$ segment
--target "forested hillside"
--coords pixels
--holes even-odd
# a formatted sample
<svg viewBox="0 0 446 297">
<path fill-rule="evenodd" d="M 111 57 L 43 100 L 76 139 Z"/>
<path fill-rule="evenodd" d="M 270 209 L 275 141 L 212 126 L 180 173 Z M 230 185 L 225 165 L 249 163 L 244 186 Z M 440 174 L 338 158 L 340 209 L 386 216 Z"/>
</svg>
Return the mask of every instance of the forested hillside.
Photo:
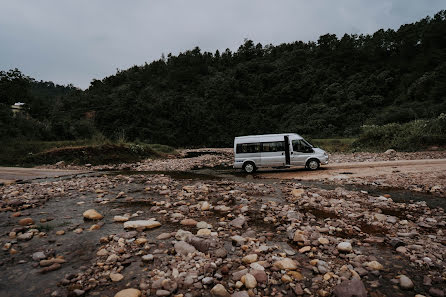
<svg viewBox="0 0 446 297">
<path fill-rule="evenodd" d="M 81 91 L 70 86 L 64 87 L 41 83 L 22 77 L 20 90 L 26 89 L 25 95 L 16 90 L 0 91 L 0 104 L 3 104 L 2 121 L 7 117 L 4 107 L 18 97 L 24 102 L 29 99 L 29 113 L 39 124 L 34 126 L 36 137 L 48 139 L 71 139 L 90 136 L 97 131 L 108 137 L 180 146 L 229 146 L 236 135 L 282 132 L 294 132 L 313 137 L 346 137 L 359 135 L 362 124 L 404 123 L 419 118 L 434 118 L 446 111 L 446 11 L 413 23 L 401 26 L 398 30 L 380 30 L 372 35 L 345 35 L 340 38 L 330 34 L 320 36 L 317 42 L 296 42 L 277 45 L 261 45 L 247 39 L 236 52 L 203 52 L 198 48 L 177 55 L 171 55 L 141 66 L 136 66 L 100 80 L 93 80 L 88 90 Z"/>
</svg>

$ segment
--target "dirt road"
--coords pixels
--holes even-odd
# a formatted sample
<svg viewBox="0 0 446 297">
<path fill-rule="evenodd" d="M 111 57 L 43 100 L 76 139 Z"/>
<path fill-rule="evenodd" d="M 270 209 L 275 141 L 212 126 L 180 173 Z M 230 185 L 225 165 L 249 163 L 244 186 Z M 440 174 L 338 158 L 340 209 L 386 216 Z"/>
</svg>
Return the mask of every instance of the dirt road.
<svg viewBox="0 0 446 297">
<path fill-rule="evenodd" d="M 0 167 L 0 184 L 10 184 L 19 181 L 26 181 L 41 178 L 59 177 L 64 176 L 84 173 L 87 171 L 73 170 L 46 169 L 28 168 L 8 167 Z"/>
<path fill-rule="evenodd" d="M 301 168 L 296 168 L 283 171 L 259 171 L 262 177 L 269 178 L 291 179 L 308 180 L 319 180 L 323 179 L 334 180 L 338 180 L 355 178 L 374 177 L 398 173 L 418 173 L 446 172 L 446 159 L 424 159 L 422 160 L 405 160 L 391 161 L 369 162 L 354 162 L 330 164 L 326 166 L 322 166 L 320 170 L 314 171 L 308 171 Z"/>
</svg>

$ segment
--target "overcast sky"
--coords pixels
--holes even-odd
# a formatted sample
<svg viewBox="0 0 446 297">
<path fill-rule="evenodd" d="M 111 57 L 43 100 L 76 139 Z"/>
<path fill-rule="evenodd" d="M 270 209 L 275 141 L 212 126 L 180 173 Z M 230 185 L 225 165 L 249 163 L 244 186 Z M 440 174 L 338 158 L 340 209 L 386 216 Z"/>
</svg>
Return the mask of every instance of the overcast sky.
<svg viewBox="0 0 446 297">
<path fill-rule="evenodd" d="M 321 34 L 334 33 L 341 37 L 344 33 L 372 33 L 381 28 L 397 28 L 403 24 L 413 22 L 446 8 L 445 0 L 241 0 L 174 0 L 145 1 L 139 0 L 124 1 L 106 0 L 28 0 L 0 0 L 0 70 L 18 68 L 25 74 L 40 80 L 46 80 L 61 84 L 71 83 L 82 88 L 87 88 L 93 78 L 100 79 L 115 73 L 117 68 L 126 69 L 133 65 L 141 65 L 159 58 L 161 54 L 176 53 L 198 46 L 203 50 L 210 51 L 230 49 L 235 51 L 246 37 L 262 44 L 279 44 L 285 42 L 317 40 Z"/>
</svg>

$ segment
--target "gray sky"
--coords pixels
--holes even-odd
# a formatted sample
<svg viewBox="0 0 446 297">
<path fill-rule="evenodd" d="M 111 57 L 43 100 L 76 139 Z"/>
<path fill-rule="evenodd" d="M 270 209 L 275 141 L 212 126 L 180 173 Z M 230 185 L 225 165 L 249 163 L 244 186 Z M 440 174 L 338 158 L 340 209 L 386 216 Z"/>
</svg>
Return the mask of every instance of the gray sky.
<svg viewBox="0 0 446 297">
<path fill-rule="evenodd" d="M 100 79 L 115 73 L 117 68 L 123 69 L 159 58 L 162 53 L 177 53 L 198 46 L 203 50 L 211 51 L 227 49 L 236 50 L 245 37 L 264 44 L 279 44 L 285 42 L 317 40 L 320 35 L 331 33 L 341 36 L 345 33 L 372 33 L 381 28 L 397 28 L 403 24 L 413 22 L 446 8 L 445 0 L 235 0 L 171 0 L 148 1 L 136 0 L 126 1 L 104 0 L 0 0 L 0 70 L 18 68 L 25 74 L 40 80 L 46 80 L 61 84 L 71 84 L 86 89 L 93 78 Z"/>
</svg>

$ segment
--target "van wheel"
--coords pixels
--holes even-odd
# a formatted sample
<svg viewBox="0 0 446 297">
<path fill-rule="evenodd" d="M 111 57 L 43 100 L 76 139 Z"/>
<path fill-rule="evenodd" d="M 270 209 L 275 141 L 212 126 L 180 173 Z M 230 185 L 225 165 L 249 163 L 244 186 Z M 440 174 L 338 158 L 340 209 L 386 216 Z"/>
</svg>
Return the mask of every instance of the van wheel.
<svg viewBox="0 0 446 297">
<path fill-rule="evenodd" d="M 315 170 L 319 169 L 320 165 L 320 164 L 319 160 L 315 159 L 311 159 L 307 161 L 306 168 L 308 168 L 310 170 Z"/>
<path fill-rule="evenodd" d="M 256 171 L 256 167 L 254 163 L 252 162 L 245 162 L 243 166 L 243 170 L 247 173 L 254 173 Z"/>
</svg>

